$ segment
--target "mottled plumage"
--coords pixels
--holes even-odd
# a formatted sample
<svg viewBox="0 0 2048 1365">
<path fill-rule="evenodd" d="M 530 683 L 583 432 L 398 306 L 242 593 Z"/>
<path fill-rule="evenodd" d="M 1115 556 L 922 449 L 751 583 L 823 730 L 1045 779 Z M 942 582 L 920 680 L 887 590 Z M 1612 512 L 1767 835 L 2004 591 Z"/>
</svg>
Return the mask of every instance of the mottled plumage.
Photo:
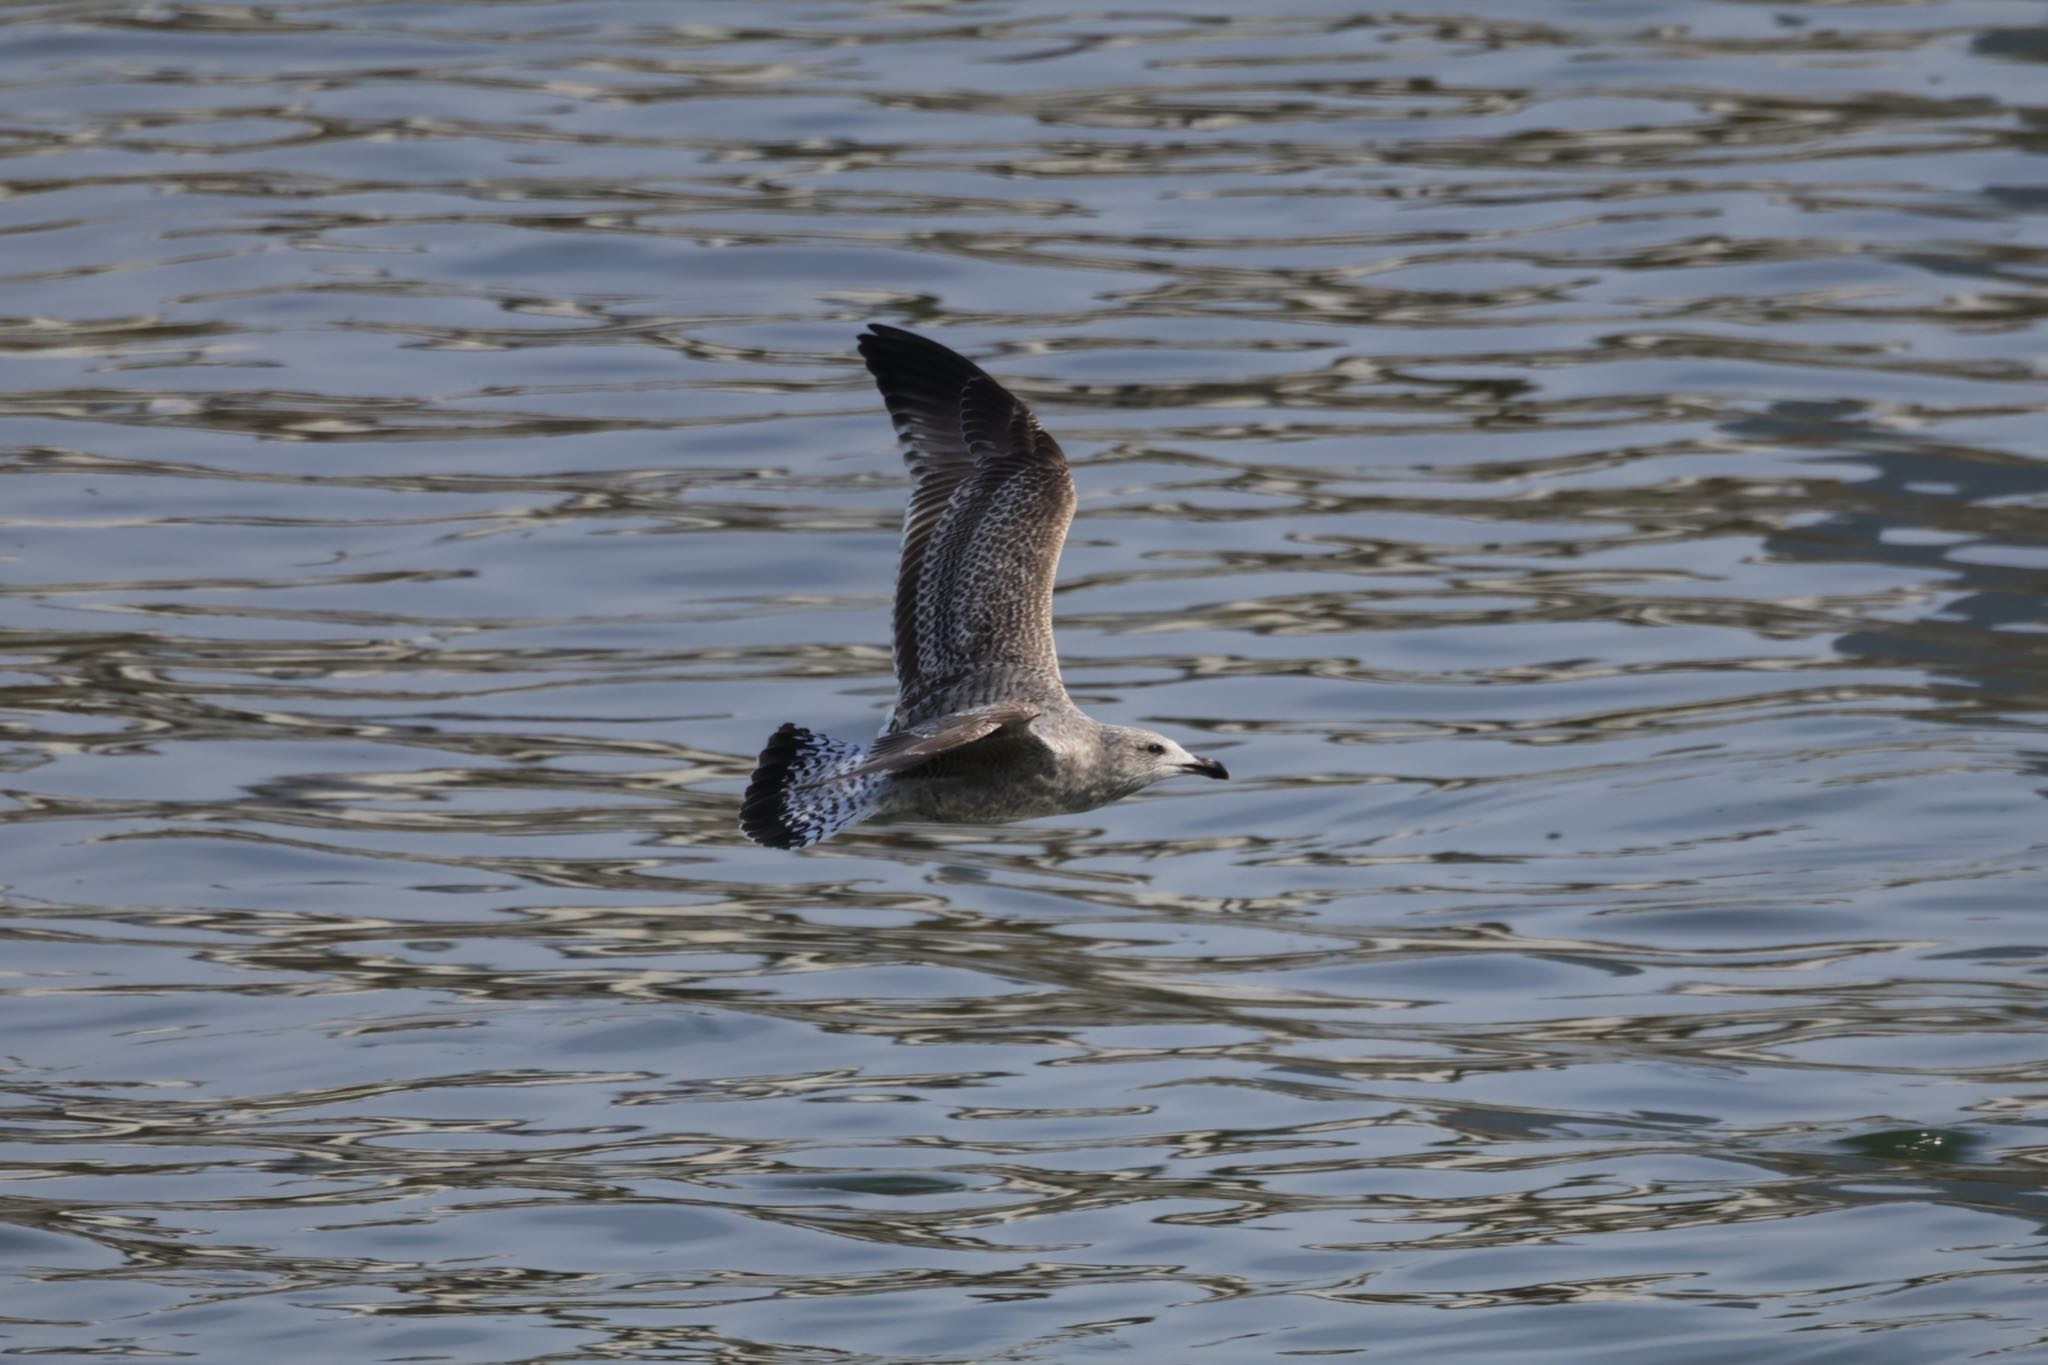
<svg viewBox="0 0 2048 1365">
<path fill-rule="evenodd" d="M 898 701 L 880 737 L 866 749 L 785 723 L 768 742 L 744 799 L 740 825 L 749 838 L 771 847 L 800 848 L 878 813 L 938 821 L 997 822 L 1094 808 L 1181 771 L 1227 777 L 1221 763 L 1194 757 L 1166 737 L 1134 728 L 1101 725 L 1076 708 L 1061 683 L 1051 624 L 1051 600 L 1057 562 L 1076 501 L 1064 454 L 1025 405 L 976 366 L 942 345 L 897 328 L 875 324 L 858 342 L 905 447 L 914 487 L 906 513 L 894 611 L 894 658 Z"/>
</svg>

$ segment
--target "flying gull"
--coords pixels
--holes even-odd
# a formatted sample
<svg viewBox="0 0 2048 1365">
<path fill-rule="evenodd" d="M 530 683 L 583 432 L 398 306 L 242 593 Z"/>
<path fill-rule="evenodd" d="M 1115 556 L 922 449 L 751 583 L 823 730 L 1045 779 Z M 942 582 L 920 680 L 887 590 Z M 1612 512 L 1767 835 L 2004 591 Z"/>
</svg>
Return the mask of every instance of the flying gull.
<svg viewBox="0 0 2048 1365">
<path fill-rule="evenodd" d="M 741 828 L 755 842 L 775 848 L 804 848 L 876 814 L 944 822 L 1001 822 L 1093 809 L 1182 772 L 1225 779 L 1227 769 L 1150 730 L 1100 724 L 1076 707 L 1061 682 L 1051 623 L 1051 599 L 1057 562 L 1076 501 L 1064 454 L 1025 405 L 968 360 L 934 341 L 877 323 L 857 343 L 901 437 L 914 485 L 904 523 L 895 601 L 893 651 L 899 698 L 879 737 L 866 747 L 786 723 L 767 742 L 742 803 Z"/>
</svg>

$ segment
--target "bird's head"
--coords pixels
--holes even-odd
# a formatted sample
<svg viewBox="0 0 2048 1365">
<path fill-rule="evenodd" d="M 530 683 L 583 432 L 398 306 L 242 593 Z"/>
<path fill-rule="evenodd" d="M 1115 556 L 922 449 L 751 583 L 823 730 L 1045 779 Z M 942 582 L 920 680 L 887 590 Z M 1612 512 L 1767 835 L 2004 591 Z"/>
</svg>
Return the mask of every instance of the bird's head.
<svg viewBox="0 0 2048 1365">
<path fill-rule="evenodd" d="M 1115 769 L 1131 782 L 1131 789 L 1135 790 L 1166 778 L 1188 773 L 1219 779 L 1228 778 L 1227 768 L 1216 760 L 1197 757 L 1166 736 L 1136 727 L 1106 727 L 1104 737 Z"/>
</svg>

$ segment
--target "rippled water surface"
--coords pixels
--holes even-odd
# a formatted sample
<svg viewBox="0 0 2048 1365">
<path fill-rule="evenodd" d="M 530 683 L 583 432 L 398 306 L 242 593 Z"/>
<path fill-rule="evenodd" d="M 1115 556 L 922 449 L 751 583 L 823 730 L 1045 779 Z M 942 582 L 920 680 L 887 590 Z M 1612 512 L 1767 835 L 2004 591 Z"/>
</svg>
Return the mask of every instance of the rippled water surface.
<svg viewBox="0 0 2048 1365">
<path fill-rule="evenodd" d="M 0 933 L 0 1353 L 222 1361 L 1243 1362 L 1329 1356 L 1436 1362 L 1919 1362 L 2048 1358 L 2048 806 L 2048 424 L 2048 8 L 2038 3 L 1273 3 L 1078 9 L 1059 3 L 52 3 L 0 9 Z M 744 843 L 735 802 L 764 735 L 787 718 L 859 738 L 889 701 L 886 613 L 905 478 L 852 336 L 870 320 L 917 327 L 974 354 L 1033 403 L 1073 456 L 1082 499 L 1057 604 L 1071 687 L 1101 717 L 1165 729 L 1234 770 L 1081 816 L 996 828 L 877 824 L 797 856 Z"/>
</svg>

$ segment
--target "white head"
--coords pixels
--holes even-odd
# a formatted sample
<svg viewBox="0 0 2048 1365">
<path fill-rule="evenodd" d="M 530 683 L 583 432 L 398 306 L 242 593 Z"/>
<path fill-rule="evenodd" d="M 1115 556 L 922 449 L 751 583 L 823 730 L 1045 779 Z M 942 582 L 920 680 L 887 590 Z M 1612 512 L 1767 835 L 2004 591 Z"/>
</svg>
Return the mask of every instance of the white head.
<svg viewBox="0 0 2048 1365">
<path fill-rule="evenodd" d="M 1136 727 L 1103 726 L 1101 733 L 1106 769 L 1130 793 L 1166 778 L 1188 773 L 1219 779 L 1227 779 L 1228 773 L 1223 764 L 1212 759 L 1198 758 L 1166 736 Z"/>
</svg>

